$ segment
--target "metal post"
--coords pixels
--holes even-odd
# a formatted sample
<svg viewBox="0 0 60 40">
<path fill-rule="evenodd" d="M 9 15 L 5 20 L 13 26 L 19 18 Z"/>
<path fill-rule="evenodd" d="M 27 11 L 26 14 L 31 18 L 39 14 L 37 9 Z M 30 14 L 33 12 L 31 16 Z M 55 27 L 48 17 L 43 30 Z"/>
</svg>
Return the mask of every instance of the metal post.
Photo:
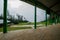
<svg viewBox="0 0 60 40">
<path fill-rule="evenodd" d="M 57 16 L 58 24 L 59 22 L 59 16 Z"/>
<path fill-rule="evenodd" d="M 56 23 L 56 13 L 55 15 L 55 25 Z"/>
<path fill-rule="evenodd" d="M 46 14 L 46 27 L 47 25 L 47 12 Z"/>
<path fill-rule="evenodd" d="M 59 24 L 60 22 L 60 15 L 59 17 Z"/>
<path fill-rule="evenodd" d="M 58 16 L 56 14 L 57 22 L 58 24 Z"/>
<path fill-rule="evenodd" d="M 35 21 L 34 25 L 34 29 L 36 29 L 36 0 L 35 1 L 35 10 L 34 8 L 35 12 L 34 10 L 35 13 L 34 18 L 34 23 Z"/>
<path fill-rule="evenodd" d="M 59 22 L 58 15 L 57 17 L 57 24 Z"/>
<path fill-rule="evenodd" d="M 4 21 L 3 33 L 7 33 L 7 0 L 4 0 L 4 20 L 3 23 Z"/>
<path fill-rule="evenodd" d="M 56 15 L 52 14 L 53 18 L 52 19 L 52 23 L 55 23 L 55 16 Z"/>
<path fill-rule="evenodd" d="M 46 27 L 48 23 L 47 22 L 47 14 L 51 12 L 50 11 L 49 9 L 46 9 L 46 15 L 45 13 L 46 17 Z"/>
<path fill-rule="evenodd" d="M 56 18 L 56 25 L 57 23 L 57 14 L 55 20 Z"/>
<path fill-rule="evenodd" d="M 59 17 L 59 24 L 60 22 L 60 15 Z"/>
<path fill-rule="evenodd" d="M 51 15 L 51 24 L 53 24 L 53 20 L 54 22 L 53 17 L 54 17 L 52 13 Z"/>
<path fill-rule="evenodd" d="M 52 16 L 50 12 L 50 24 L 52 24 Z"/>
<path fill-rule="evenodd" d="M 59 15 L 58 17 L 58 24 L 59 22 Z"/>
</svg>

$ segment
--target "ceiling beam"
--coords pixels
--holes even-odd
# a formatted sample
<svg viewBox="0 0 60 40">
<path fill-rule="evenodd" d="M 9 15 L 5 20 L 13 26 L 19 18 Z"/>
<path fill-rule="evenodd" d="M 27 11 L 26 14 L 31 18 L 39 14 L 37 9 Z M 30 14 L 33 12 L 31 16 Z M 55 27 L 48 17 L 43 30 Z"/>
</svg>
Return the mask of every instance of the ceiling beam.
<svg viewBox="0 0 60 40">
<path fill-rule="evenodd" d="M 59 10 L 55 12 L 60 12 L 60 10 Z"/>
<path fill-rule="evenodd" d="M 37 5 L 36 6 L 45 10 L 48 9 L 52 12 L 57 13 L 42 3 L 38 1 L 36 1 L 37 3 L 36 2 Z M 30 4 L 34 5 L 34 0 L 22 0 L 20 1 L 24 1 Z"/>
<path fill-rule="evenodd" d="M 50 8 L 54 7 L 55 5 L 59 4 L 59 1 L 49 7 Z"/>
</svg>

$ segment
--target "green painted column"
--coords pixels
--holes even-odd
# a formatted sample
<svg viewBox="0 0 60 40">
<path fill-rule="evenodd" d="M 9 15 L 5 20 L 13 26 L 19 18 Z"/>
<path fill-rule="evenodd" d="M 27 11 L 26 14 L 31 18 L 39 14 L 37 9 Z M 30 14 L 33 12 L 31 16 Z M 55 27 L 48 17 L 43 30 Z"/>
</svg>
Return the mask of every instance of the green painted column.
<svg viewBox="0 0 60 40">
<path fill-rule="evenodd" d="M 58 22 L 58 16 L 56 14 L 56 25 Z"/>
<path fill-rule="evenodd" d="M 54 17 L 53 13 L 51 13 L 51 14 L 51 24 L 53 24 L 54 20 L 53 16 Z"/>
<path fill-rule="evenodd" d="M 59 24 L 60 22 L 60 15 L 59 17 Z"/>
<path fill-rule="evenodd" d="M 59 15 L 58 17 L 58 24 L 59 22 Z"/>
<path fill-rule="evenodd" d="M 52 13 L 50 13 L 50 23 L 52 26 Z"/>
<path fill-rule="evenodd" d="M 55 15 L 55 25 L 56 23 L 56 13 Z"/>
<path fill-rule="evenodd" d="M 53 12 L 52 16 L 53 18 L 52 19 L 52 23 L 55 23 L 55 16 Z"/>
<path fill-rule="evenodd" d="M 51 24 L 51 12 L 50 15 L 50 19 L 49 23 Z"/>
<path fill-rule="evenodd" d="M 47 11 L 46 13 L 46 27 L 47 25 Z"/>
<path fill-rule="evenodd" d="M 56 25 L 57 23 L 57 15 L 54 16 L 56 16 L 55 21 L 56 19 Z"/>
<path fill-rule="evenodd" d="M 3 29 L 3 33 L 7 33 L 7 0 L 4 0 L 4 22 L 3 20 L 4 24 Z"/>
<path fill-rule="evenodd" d="M 59 24 L 60 22 L 60 15 L 59 17 Z"/>
<path fill-rule="evenodd" d="M 59 18 L 57 14 L 57 23 L 59 23 Z"/>
<path fill-rule="evenodd" d="M 59 16 L 57 14 L 57 18 L 59 24 Z"/>
<path fill-rule="evenodd" d="M 34 11 L 35 9 L 34 14 L 34 29 L 36 29 L 36 12 L 37 14 L 36 9 L 36 0 L 34 0 L 35 4 L 35 6 L 34 4 L 35 8 Z"/>
<path fill-rule="evenodd" d="M 46 19 L 46 23 L 45 24 L 47 27 L 48 23 L 47 20 L 48 22 L 47 15 L 48 14 L 50 14 L 50 10 L 48 9 L 46 9 L 46 15 L 45 13 Z"/>
<path fill-rule="evenodd" d="M 58 24 L 58 16 L 56 14 L 57 22 Z"/>
<path fill-rule="evenodd" d="M 59 21 L 60 23 L 60 20 Z"/>
<path fill-rule="evenodd" d="M 57 24 L 59 20 L 58 19 L 58 14 L 57 17 Z"/>
</svg>

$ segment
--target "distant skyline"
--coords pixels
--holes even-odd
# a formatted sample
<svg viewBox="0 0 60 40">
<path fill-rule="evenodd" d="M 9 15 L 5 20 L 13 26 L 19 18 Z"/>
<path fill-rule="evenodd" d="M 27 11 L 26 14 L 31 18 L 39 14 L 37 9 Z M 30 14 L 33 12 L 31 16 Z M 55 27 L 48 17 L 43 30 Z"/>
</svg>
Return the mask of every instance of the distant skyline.
<svg viewBox="0 0 60 40">
<path fill-rule="evenodd" d="M 7 8 L 10 14 L 11 15 L 15 15 L 16 19 L 17 18 L 16 14 L 18 14 L 24 16 L 28 21 L 33 22 L 34 22 L 34 6 L 31 5 L 27 3 L 23 2 L 19 0 L 8 0 L 8 8 Z M 46 11 L 39 8 L 37 8 L 37 22 L 39 22 L 45 20 L 45 15 L 46 13 L 44 12 Z M 0 9 L 0 15 L 3 11 L 3 0 L 0 0 L 0 6 L 1 4 Z M 47 16 L 49 16 L 48 14 Z"/>
</svg>

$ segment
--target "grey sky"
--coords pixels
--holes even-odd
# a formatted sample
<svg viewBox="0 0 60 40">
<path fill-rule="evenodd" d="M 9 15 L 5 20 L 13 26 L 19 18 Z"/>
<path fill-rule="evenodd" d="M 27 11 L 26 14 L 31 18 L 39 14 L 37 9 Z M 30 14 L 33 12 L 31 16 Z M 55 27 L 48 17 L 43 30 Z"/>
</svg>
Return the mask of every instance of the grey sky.
<svg viewBox="0 0 60 40">
<path fill-rule="evenodd" d="M 8 10 L 11 15 L 15 15 L 16 18 L 16 14 L 23 15 L 25 18 L 31 22 L 34 22 L 34 6 L 31 5 L 27 3 L 17 0 L 8 0 Z M 39 22 L 45 20 L 45 11 L 39 8 L 37 8 L 37 22 Z M 3 10 L 2 6 L 3 8 L 3 0 L 0 0 L 0 14 L 1 14 Z"/>
<path fill-rule="evenodd" d="M 2 9 L 3 5 L 3 0 L 0 0 L 0 15 L 3 11 L 3 7 Z"/>
</svg>

